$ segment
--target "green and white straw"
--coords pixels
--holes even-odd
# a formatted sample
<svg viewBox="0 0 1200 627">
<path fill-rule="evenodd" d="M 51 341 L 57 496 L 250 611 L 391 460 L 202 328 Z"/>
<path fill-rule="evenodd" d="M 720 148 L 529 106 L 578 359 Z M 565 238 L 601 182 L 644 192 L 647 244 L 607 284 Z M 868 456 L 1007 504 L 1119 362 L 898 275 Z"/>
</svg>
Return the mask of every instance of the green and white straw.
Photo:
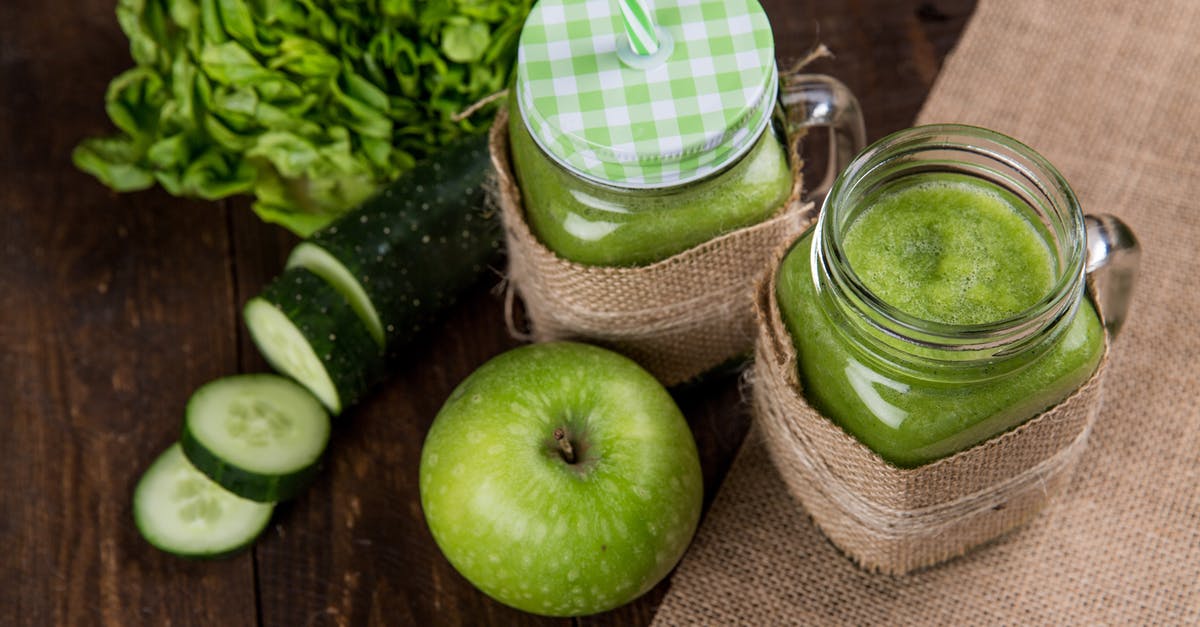
<svg viewBox="0 0 1200 627">
<path fill-rule="evenodd" d="M 624 25 L 632 49 L 638 56 L 649 56 L 658 51 L 659 45 L 658 39 L 647 0 L 618 0 L 624 21 Z"/>
</svg>

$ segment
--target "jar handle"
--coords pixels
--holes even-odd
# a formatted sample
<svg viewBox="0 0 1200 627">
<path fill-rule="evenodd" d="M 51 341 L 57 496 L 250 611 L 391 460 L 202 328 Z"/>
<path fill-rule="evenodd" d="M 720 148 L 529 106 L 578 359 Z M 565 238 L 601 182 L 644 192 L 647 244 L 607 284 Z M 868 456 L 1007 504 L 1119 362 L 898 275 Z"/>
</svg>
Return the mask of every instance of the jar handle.
<svg viewBox="0 0 1200 627">
<path fill-rule="evenodd" d="M 843 83 L 829 76 L 817 74 L 790 74 L 782 77 L 780 100 L 786 115 L 786 131 L 790 136 L 802 129 L 813 127 L 829 127 L 829 149 L 825 171 L 820 181 L 809 190 L 808 197 L 817 200 L 829 191 L 838 174 L 848 166 L 853 157 L 865 147 L 865 127 L 860 106 L 856 97 Z"/>
<path fill-rule="evenodd" d="M 1135 281 L 1141 253 L 1141 248 L 1131 229 L 1119 219 L 1109 214 L 1084 215 L 1087 253 L 1085 270 L 1093 279 L 1101 315 L 1110 337 L 1116 337 L 1126 319 Z"/>
</svg>

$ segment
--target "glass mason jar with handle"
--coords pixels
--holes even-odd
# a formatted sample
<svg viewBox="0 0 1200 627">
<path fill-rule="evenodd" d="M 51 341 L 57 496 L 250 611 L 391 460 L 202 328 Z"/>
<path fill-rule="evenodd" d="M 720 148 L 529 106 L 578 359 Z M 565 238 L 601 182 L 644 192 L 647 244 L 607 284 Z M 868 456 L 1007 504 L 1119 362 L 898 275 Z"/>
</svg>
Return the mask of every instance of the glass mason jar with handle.
<svg viewBox="0 0 1200 627">
<path fill-rule="evenodd" d="M 639 266 L 662 260 L 720 235 L 771 218 L 789 198 L 794 181 L 784 136 L 803 126 L 830 126 L 830 169 L 839 169 L 863 143 L 863 124 L 856 100 L 844 86 L 830 78 L 816 75 L 792 76 L 780 84 L 769 21 L 756 0 L 702 0 L 684 5 L 661 3 L 656 10 L 643 6 L 649 27 L 624 19 L 621 6 L 644 4 L 633 0 L 541 1 L 533 8 L 522 33 L 510 106 L 511 153 L 527 220 L 536 238 L 561 258 L 588 266 Z M 648 42 L 628 37 L 638 28 Z"/>
<path fill-rule="evenodd" d="M 816 226 L 797 241 L 780 266 L 776 294 L 783 319 L 795 345 L 801 384 L 810 404 L 892 464 L 911 468 L 961 451 L 1026 421 L 1067 397 L 1092 375 L 1105 351 L 1106 334 L 1113 337 L 1124 321 L 1140 248 L 1129 229 L 1114 216 L 1084 216 L 1068 183 L 1050 163 L 1027 146 L 993 131 L 961 125 L 933 125 L 901 131 L 877 142 L 856 158 L 833 185 Z M 1085 287 L 1091 271 L 1104 281 L 1094 295 L 1105 317 L 1103 324 Z"/>
</svg>

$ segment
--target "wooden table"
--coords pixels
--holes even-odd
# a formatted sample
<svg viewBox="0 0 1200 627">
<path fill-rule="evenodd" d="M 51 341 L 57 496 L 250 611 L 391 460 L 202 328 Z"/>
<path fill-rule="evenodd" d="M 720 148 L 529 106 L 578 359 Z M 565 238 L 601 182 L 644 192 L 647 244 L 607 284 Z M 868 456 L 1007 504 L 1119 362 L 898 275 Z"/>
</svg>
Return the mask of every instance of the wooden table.
<svg viewBox="0 0 1200 627">
<path fill-rule="evenodd" d="M 414 347 L 405 367 L 370 398 L 337 422 L 327 466 L 310 490 L 278 507 L 271 527 L 252 550 L 225 561 L 189 562 L 160 553 L 141 540 L 131 520 L 130 492 L 143 468 L 177 437 L 184 403 L 194 388 L 218 376 L 266 369 L 240 323 L 240 306 L 278 272 L 295 238 L 254 218 L 245 201 L 214 203 L 174 199 L 160 190 L 117 196 L 71 166 L 69 151 L 84 136 L 111 132 L 102 104 L 107 80 L 131 64 L 110 0 L 63 2 L 3 0 L 0 11 L 0 467 L 0 625 L 212 624 L 216 625 L 648 623 L 669 586 L 669 578 L 640 600 L 610 613 L 578 620 L 546 620 L 509 609 L 476 592 L 440 555 L 425 525 L 418 499 L 417 465 L 424 432 L 452 387 L 488 358 L 516 344 L 503 329 L 500 300 L 482 286 L 422 345 Z M 910 124 L 974 6 L 971 0 L 861 0 L 845 2 L 766 0 L 781 60 L 796 59 L 821 40 L 838 55 L 810 67 L 844 80 L 861 99 L 871 140 Z M 682 400 L 701 452 L 709 501 L 715 493 L 750 421 L 731 379 Z"/>
</svg>

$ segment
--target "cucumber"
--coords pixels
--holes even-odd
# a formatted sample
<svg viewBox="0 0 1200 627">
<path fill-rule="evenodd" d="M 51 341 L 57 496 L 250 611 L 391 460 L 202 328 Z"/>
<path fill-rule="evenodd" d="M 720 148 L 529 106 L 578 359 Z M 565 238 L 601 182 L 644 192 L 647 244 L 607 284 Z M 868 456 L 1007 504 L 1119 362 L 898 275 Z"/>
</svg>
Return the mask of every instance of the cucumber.
<svg viewBox="0 0 1200 627">
<path fill-rule="evenodd" d="M 453 304 L 462 291 L 471 286 L 499 252 L 501 231 L 496 213 L 488 204 L 486 184 L 491 168 L 485 136 L 476 136 L 450 146 L 429 160 L 414 167 L 370 200 L 295 247 L 287 262 L 288 268 L 305 267 L 325 279 L 345 296 L 379 344 L 392 355 L 434 322 L 441 311 Z"/>
<path fill-rule="evenodd" d="M 325 280 L 306 269 L 297 267 L 287 270 L 273 281 L 261 294 L 247 302 L 243 312 L 244 320 L 254 342 L 272 367 L 302 384 L 334 414 L 354 403 L 381 377 L 383 370 L 383 355 L 380 348 L 345 298 Z"/>
<path fill-rule="evenodd" d="M 322 404 L 298 384 L 276 375 L 254 374 L 227 377 L 210 382 L 194 392 L 188 403 L 180 442 L 183 452 L 195 467 L 221 486 L 240 497 L 262 502 L 273 502 L 294 497 L 313 478 L 330 436 L 330 419 Z"/>
<path fill-rule="evenodd" d="M 136 526 L 143 537 L 156 548 L 183 557 L 214 558 L 229 555 L 252 544 L 268 523 L 275 505 L 247 500 L 230 493 L 192 466 L 177 442 L 161 454 L 144 473 L 136 486 L 133 497 L 133 513 Z"/>
</svg>

